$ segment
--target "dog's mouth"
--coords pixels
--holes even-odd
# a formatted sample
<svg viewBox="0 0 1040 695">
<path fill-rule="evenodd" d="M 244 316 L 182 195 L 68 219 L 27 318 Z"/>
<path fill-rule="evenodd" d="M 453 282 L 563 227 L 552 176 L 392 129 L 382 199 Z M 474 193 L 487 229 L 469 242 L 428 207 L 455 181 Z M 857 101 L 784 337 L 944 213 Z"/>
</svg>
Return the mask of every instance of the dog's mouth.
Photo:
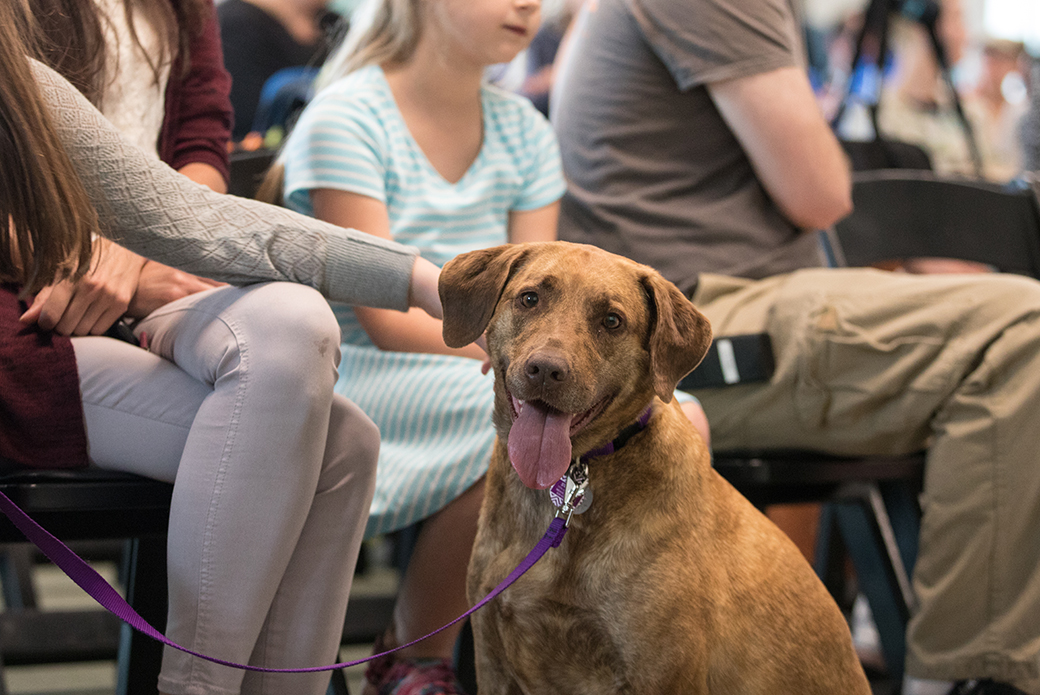
<svg viewBox="0 0 1040 695">
<path fill-rule="evenodd" d="M 608 395 L 591 408 L 580 413 L 565 413 L 540 400 L 522 401 L 509 393 L 512 423 L 508 439 L 508 452 L 513 466 L 524 484 L 533 489 L 544 489 L 550 487 L 566 473 L 571 461 L 572 451 L 571 438 L 590 424 L 606 407 L 611 399 Z"/>
</svg>

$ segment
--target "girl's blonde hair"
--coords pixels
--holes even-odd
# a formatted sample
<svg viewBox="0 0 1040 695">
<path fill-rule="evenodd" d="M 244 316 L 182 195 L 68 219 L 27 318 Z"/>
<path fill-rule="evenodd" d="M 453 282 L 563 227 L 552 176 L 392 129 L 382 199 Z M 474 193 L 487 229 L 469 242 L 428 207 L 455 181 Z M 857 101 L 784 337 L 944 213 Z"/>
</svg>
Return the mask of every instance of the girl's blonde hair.
<svg viewBox="0 0 1040 695">
<path fill-rule="evenodd" d="M 320 90 L 340 78 L 362 67 L 373 64 L 399 64 L 408 60 L 417 46 L 421 32 L 421 0 L 365 0 L 351 15 L 350 29 L 342 42 L 328 58 L 315 84 L 316 89 Z"/>
</svg>

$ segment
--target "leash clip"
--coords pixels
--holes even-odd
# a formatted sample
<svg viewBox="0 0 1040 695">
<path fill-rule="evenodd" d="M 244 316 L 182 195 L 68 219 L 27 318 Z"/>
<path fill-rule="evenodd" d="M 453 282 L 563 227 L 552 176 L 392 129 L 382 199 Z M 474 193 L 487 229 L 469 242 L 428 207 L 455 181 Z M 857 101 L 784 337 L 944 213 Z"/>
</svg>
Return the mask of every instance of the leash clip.
<svg viewBox="0 0 1040 695">
<path fill-rule="evenodd" d="M 589 479 L 588 466 L 580 457 L 576 457 L 565 475 L 550 488 L 550 499 L 557 508 L 555 518 L 564 517 L 564 526 L 568 527 L 573 514 L 580 514 L 585 512 L 592 503 L 592 490 L 588 488 Z"/>
</svg>

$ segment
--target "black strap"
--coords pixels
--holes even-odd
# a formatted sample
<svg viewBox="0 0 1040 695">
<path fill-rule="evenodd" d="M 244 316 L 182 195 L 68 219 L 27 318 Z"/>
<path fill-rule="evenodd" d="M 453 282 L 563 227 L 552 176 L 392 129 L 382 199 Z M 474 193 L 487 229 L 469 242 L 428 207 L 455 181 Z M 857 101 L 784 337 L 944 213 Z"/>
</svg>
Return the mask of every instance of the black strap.
<svg viewBox="0 0 1040 695">
<path fill-rule="evenodd" d="M 765 333 L 716 337 L 700 365 L 679 383 L 679 389 L 688 391 L 711 388 L 721 388 L 733 385 L 769 381 L 775 369 L 775 362 L 770 337 Z"/>
</svg>

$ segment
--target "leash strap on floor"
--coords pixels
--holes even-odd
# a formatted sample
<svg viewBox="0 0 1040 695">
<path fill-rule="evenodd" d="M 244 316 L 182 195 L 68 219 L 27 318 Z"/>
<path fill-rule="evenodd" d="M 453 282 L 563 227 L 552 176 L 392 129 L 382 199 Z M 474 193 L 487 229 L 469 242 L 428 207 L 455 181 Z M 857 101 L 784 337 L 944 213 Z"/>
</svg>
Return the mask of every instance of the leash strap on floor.
<svg viewBox="0 0 1040 695">
<path fill-rule="evenodd" d="M 431 637 L 460 622 L 495 598 L 525 573 L 552 547 L 558 547 L 566 531 L 566 523 L 562 517 L 554 518 L 546 533 L 522 562 L 497 586 L 485 597 L 462 615 L 440 628 L 418 639 L 390 650 L 361 659 L 324 666 L 284 669 L 260 667 L 240 664 L 205 655 L 178 645 L 153 627 L 133 609 L 113 587 L 69 547 L 33 520 L 4 493 L 0 492 L 0 509 L 16 527 L 56 565 L 60 568 L 79 586 L 102 606 L 138 631 L 164 644 L 202 659 L 234 668 L 252 671 L 279 673 L 298 673 L 326 671 L 354 666 L 406 648 Z"/>
</svg>

